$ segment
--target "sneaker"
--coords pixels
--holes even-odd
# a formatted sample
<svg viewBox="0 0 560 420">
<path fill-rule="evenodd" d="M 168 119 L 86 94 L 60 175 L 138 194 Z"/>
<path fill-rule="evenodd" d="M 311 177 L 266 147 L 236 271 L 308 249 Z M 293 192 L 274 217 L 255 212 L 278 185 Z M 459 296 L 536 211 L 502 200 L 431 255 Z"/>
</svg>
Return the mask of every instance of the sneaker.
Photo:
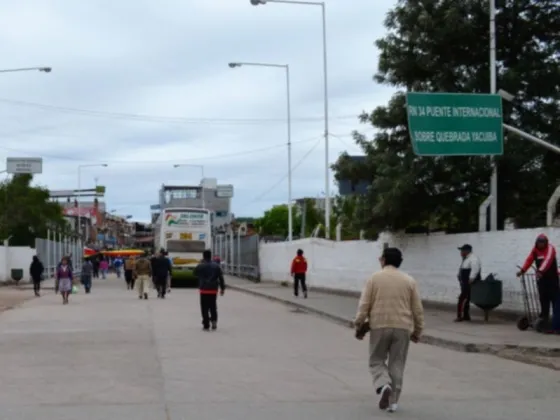
<svg viewBox="0 0 560 420">
<path fill-rule="evenodd" d="M 381 397 L 379 401 L 379 408 L 383 410 L 385 410 L 389 408 L 389 402 L 392 394 L 392 390 L 391 386 L 388 384 L 381 388 L 380 393 Z"/>
<path fill-rule="evenodd" d="M 387 412 L 392 413 L 396 412 L 398 408 L 398 407 L 397 403 L 393 403 L 387 408 Z"/>
</svg>

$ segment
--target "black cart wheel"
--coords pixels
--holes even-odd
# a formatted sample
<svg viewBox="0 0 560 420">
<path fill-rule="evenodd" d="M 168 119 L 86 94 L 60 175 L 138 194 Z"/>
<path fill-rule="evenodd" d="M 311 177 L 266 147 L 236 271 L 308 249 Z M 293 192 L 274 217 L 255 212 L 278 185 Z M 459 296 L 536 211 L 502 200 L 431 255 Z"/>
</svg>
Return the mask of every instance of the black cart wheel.
<svg viewBox="0 0 560 420">
<path fill-rule="evenodd" d="M 519 330 L 524 331 L 528 329 L 530 325 L 529 321 L 527 317 L 523 317 L 519 319 L 517 323 L 517 327 Z"/>
</svg>

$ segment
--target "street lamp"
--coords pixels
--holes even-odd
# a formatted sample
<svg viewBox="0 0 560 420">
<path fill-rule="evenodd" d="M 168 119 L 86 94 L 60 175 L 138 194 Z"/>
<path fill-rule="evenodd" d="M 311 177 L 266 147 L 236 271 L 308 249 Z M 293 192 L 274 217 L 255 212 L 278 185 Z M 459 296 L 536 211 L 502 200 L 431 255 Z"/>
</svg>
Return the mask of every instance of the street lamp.
<svg viewBox="0 0 560 420">
<path fill-rule="evenodd" d="M 326 27 L 326 7 L 324 2 L 289 0 L 250 0 L 250 4 L 254 6 L 263 5 L 270 3 L 279 3 L 295 5 L 314 6 L 320 6 L 322 13 L 322 27 L 323 49 L 323 63 L 324 85 L 324 131 L 325 153 L 325 234 L 327 240 L 330 236 L 330 214 L 331 210 L 330 199 L 330 178 L 329 151 L 329 116 L 328 95 L 327 50 Z"/>
<path fill-rule="evenodd" d="M 22 68 L 8 69 L 4 69 L 0 70 L 0 73 L 16 72 L 29 71 L 38 71 L 42 72 L 49 73 L 52 71 L 52 67 L 30 67 L 28 68 Z"/>
<path fill-rule="evenodd" d="M 288 241 L 292 242 L 293 234 L 293 223 L 292 200 L 292 165 L 291 142 L 291 112 L 290 89 L 290 78 L 289 65 L 285 64 L 255 63 L 237 62 L 233 62 L 228 64 L 230 68 L 235 68 L 243 66 L 269 67 L 274 68 L 280 68 L 285 69 L 286 75 L 287 114 L 287 137 L 288 159 Z"/>
<path fill-rule="evenodd" d="M 201 192 L 202 208 L 205 209 L 205 202 L 204 181 L 204 167 L 203 165 L 189 164 L 174 164 L 173 167 L 175 168 L 184 167 L 188 167 L 199 168 L 201 171 L 201 178 L 202 176 L 201 185 Z"/>
<path fill-rule="evenodd" d="M 77 170 L 78 174 L 77 204 L 78 204 L 77 208 L 78 232 L 81 236 L 81 213 L 80 215 L 81 207 L 81 172 L 82 168 L 93 167 L 106 167 L 109 165 L 104 163 L 103 163 L 101 164 L 89 164 L 79 165 Z"/>
</svg>

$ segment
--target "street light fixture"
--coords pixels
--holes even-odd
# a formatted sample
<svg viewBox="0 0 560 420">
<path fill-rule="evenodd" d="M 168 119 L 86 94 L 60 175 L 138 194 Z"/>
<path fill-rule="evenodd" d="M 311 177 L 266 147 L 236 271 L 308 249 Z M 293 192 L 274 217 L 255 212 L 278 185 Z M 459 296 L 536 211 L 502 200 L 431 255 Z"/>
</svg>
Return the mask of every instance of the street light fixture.
<svg viewBox="0 0 560 420">
<path fill-rule="evenodd" d="M 52 67 L 31 67 L 27 68 L 23 68 L 5 69 L 0 70 L 0 73 L 16 72 L 31 71 L 38 71 L 42 72 L 49 73 L 52 71 Z"/>
<path fill-rule="evenodd" d="M 95 167 L 108 167 L 108 164 L 104 163 L 99 163 L 101 164 L 90 164 L 78 165 L 78 171 L 77 169 L 78 174 L 77 205 L 77 218 L 78 232 L 81 236 L 81 179 L 81 172 L 82 168 Z"/>
<path fill-rule="evenodd" d="M 268 67 L 273 68 L 281 68 L 285 70 L 286 74 L 286 89 L 287 111 L 287 137 L 288 159 L 288 241 L 291 242 L 293 237 L 293 219 L 292 196 L 292 162 L 291 139 L 291 112 L 290 89 L 290 76 L 289 65 L 285 64 L 258 63 L 236 62 L 231 62 L 228 64 L 230 68 L 235 68 L 243 66 Z"/>
<path fill-rule="evenodd" d="M 331 210 L 330 199 L 330 176 L 329 153 L 329 115 L 328 92 L 328 78 L 326 26 L 326 4 L 323 2 L 292 0 L 250 0 L 250 4 L 254 6 L 264 5 L 268 3 L 276 3 L 309 6 L 321 6 L 322 16 L 323 59 L 324 89 L 324 131 L 325 153 L 325 237 L 329 240 L 330 234 L 330 214 Z"/>
<path fill-rule="evenodd" d="M 201 185 L 201 192 L 202 208 L 205 209 L 206 207 L 205 199 L 204 184 L 204 166 L 202 165 L 190 164 L 174 164 L 173 166 L 174 168 L 187 167 L 199 168 L 201 171 L 201 178 L 202 176 Z"/>
</svg>

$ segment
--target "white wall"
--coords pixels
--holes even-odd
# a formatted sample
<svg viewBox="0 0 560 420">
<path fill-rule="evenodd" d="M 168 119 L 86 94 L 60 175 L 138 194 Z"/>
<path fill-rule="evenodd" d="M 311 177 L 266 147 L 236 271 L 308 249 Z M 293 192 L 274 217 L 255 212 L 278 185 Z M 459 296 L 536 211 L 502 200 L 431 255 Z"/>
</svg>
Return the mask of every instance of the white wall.
<svg viewBox="0 0 560 420">
<path fill-rule="evenodd" d="M 538 234 L 543 233 L 548 235 L 552 244 L 560 245 L 560 228 L 543 228 L 507 231 L 447 235 L 443 234 L 425 235 L 403 235 L 383 234 L 377 242 L 355 241 L 335 242 L 322 239 L 305 239 L 287 243 L 261 243 L 259 253 L 261 276 L 262 280 L 282 281 L 290 279 L 289 272 L 291 260 L 295 255 L 298 248 L 303 249 L 309 262 L 308 283 L 312 286 L 341 290 L 360 291 L 365 281 L 371 273 L 379 268 L 378 258 L 381 254 L 384 243 L 400 248 L 404 257 L 402 269 L 415 277 L 418 282 L 422 296 L 426 300 L 447 303 L 455 303 L 458 294 L 457 273 L 460 262 L 458 247 L 466 243 L 471 244 L 474 252 L 482 260 L 483 274 L 496 273 L 503 283 L 504 295 L 502 309 L 522 309 L 521 291 L 519 282 L 515 275 L 517 270 L 516 266 L 522 264 L 529 253 Z"/>
<path fill-rule="evenodd" d="M 24 280 L 28 280 L 29 276 L 29 267 L 32 261 L 32 257 L 36 254 L 35 250 L 29 247 L 8 247 L 0 246 L 0 280 L 4 281 L 11 280 L 11 269 L 24 269 Z"/>
</svg>

